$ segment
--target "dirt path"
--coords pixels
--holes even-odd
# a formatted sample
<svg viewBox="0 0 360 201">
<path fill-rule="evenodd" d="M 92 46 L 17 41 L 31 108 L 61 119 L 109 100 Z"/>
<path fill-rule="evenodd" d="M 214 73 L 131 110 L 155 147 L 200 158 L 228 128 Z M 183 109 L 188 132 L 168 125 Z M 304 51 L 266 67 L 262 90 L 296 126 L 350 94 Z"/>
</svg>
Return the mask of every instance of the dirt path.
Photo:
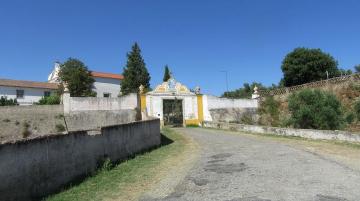
<svg viewBox="0 0 360 201">
<path fill-rule="evenodd" d="M 360 173 L 355 167 L 357 162 L 356 157 L 359 152 L 353 151 L 352 157 L 345 159 L 340 155 L 348 153 L 340 148 L 334 149 L 330 146 L 300 142 L 286 142 L 279 139 L 274 139 L 249 135 L 236 134 L 219 130 L 197 129 L 182 129 L 181 131 L 195 140 L 200 145 L 200 156 L 194 166 L 187 173 L 185 177 L 183 173 L 187 171 L 181 171 L 171 178 L 184 178 L 169 195 L 168 190 L 163 193 L 159 190 L 141 199 L 149 201 L 162 200 L 218 200 L 241 201 L 347 201 L 357 201 L 360 196 Z M 159 188 L 167 186 L 166 181 Z"/>
</svg>

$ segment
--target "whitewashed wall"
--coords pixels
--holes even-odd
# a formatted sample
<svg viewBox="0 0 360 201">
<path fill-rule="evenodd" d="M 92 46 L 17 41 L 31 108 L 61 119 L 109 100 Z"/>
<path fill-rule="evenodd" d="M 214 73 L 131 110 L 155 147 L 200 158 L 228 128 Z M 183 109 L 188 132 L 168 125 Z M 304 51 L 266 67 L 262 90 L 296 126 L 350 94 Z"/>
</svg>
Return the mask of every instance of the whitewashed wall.
<svg viewBox="0 0 360 201">
<path fill-rule="evenodd" d="M 110 93 L 112 98 L 117 98 L 120 92 L 121 81 L 117 79 L 105 78 L 95 78 L 94 77 L 95 81 L 93 84 L 93 91 L 97 93 L 97 97 L 103 97 L 104 93 Z"/>
<path fill-rule="evenodd" d="M 212 121 L 212 118 L 210 112 L 211 109 L 221 109 L 234 108 L 238 109 L 245 108 L 257 108 L 258 106 L 258 101 L 255 99 L 234 99 L 222 98 L 214 96 L 208 95 L 204 95 L 203 98 L 204 119 L 206 121 Z"/>
<path fill-rule="evenodd" d="M 22 98 L 18 98 L 17 101 L 19 104 L 20 105 L 30 105 L 34 103 L 39 101 L 44 95 L 44 92 L 47 91 L 54 92 L 54 90 L 48 89 L 29 88 L 19 87 L 10 87 L 0 86 L 0 98 L 1 96 L 5 96 L 9 99 L 16 99 L 16 90 L 24 90 L 24 97 Z"/>
<path fill-rule="evenodd" d="M 67 97 L 68 94 L 64 94 L 63 99 L 64 108 L 64 112 L 67 113 L 79 111 L 83 111 L 106 110 L 116 110 L 133 109 L 137 108 L 138 104 L 138 101 L 137 94 L 130 94 L 126 96 L 123 96 L 115 98 L 111 98 L 91 97 Z"/>
</svg>

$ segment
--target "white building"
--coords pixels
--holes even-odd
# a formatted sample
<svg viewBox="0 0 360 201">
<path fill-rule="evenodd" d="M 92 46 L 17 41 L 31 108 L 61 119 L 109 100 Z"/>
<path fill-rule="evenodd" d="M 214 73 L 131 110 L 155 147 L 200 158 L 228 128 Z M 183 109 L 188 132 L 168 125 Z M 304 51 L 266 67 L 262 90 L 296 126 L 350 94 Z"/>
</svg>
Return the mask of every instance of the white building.
<svg viewBox="0 0 360 201">
<path fill-rule="evenodd" d="M 59 85 L 59 78 L 58 74 L 60 69 L 60 63 L 56 62 L 53 70 L 48 77 L 48 82 L 25 81 L 21 80 L 1 79 L 0 77 L 0 97 L 3 96 L 9 99 L 16 99 L 20 105 L 30 105 L 35 103 L 39 101 L 43 96 L 49 96 L 57 90 Z M 123 76 L 119 74 L 106 73 L 100 72 L 91 72 L 92 77 L 96 80 L 93 85 L 93 91 L 97 93 L 97 97 L 118 97 L 121 87 L 121 81 L 123 78 Z"/>
<path fill-rule="evenodd" d="M 121 81 L 124 77 L 122 75 L 118 74 L 99 72 L 92 71 L 91 74 L 95 81 L 93 85 L 93 91 L 97 93 L 97 97 L 117 97 L 120 93 L 121 85 Z M 60 63 L 56 62 L 53 70 L 50 74 L 48 78 L 48 82 L 53 83 L 59 83 L 59 78 L 58 74 L 60 70 Z"/>
<path fill-rule="evenodd" d="M 40 82 L 28 81 L 16 80 L 4 79 L 0 79 L 0 97 L 3 96 L 8 98 L 9 99 L 16 99 L 19 104 L 22 105 L 29 105 L 34 104 L 34 103 L 39 101 L 42 97 L 46 96 L 50 96 L 52 92 L 53 94 L 58 88 L 58 84 L 54 83 Z"/>
</svg>

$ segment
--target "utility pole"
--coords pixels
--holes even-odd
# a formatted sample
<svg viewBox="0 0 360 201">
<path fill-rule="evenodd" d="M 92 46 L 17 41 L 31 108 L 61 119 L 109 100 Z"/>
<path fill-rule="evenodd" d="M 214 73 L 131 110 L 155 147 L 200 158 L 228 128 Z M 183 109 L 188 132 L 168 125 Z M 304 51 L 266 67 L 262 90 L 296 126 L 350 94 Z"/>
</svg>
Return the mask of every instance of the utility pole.
<svg viewBox="0 0 360 201">
<path fill-rule="evenodd" d="M 226 91 L 228 92 L 229 91 L 228 86 L 228 71 L 226 70 L 222 70 L 224 71 L 219 71 L 225 73 L 226 81 Z"/>
</svg>

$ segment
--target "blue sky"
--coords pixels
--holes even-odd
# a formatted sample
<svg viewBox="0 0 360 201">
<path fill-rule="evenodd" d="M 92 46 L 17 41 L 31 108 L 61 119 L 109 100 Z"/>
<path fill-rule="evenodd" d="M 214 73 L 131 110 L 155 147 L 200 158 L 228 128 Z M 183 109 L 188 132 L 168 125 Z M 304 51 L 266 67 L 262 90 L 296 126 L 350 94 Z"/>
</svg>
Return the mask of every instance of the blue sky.
<svg viewBox="0 0 360 201">
<path fill-rule="evenodd" d="M 224 70 L 228 71 L 230 89 L 238 88 L 245 82 L 259 81 L 265 84 L 278 83 L 282 76 L 280 65 L 285 55 L 296 47 L 320 48 L 337 59 L 341 68 L 349 69 L 360 62 L 360 1 L 340 0 L 205 0 L 146 0 L 130 1 L 42 0 L 0 0 L 0 78 L 46 81 L 55 60 L 64 61 L 70 57 L 80 58 L 91 70 L 107 72 L 121 73 L 126 63 L 126 54 L 136 40 L 139 44 L 150 74 L 152 87 L 162 81 L 164 65 L 168 64 L 176 79 L 192 88 L 199 85 L 204 93 L 219 95 L 226 89 Z"/>
</svg>

